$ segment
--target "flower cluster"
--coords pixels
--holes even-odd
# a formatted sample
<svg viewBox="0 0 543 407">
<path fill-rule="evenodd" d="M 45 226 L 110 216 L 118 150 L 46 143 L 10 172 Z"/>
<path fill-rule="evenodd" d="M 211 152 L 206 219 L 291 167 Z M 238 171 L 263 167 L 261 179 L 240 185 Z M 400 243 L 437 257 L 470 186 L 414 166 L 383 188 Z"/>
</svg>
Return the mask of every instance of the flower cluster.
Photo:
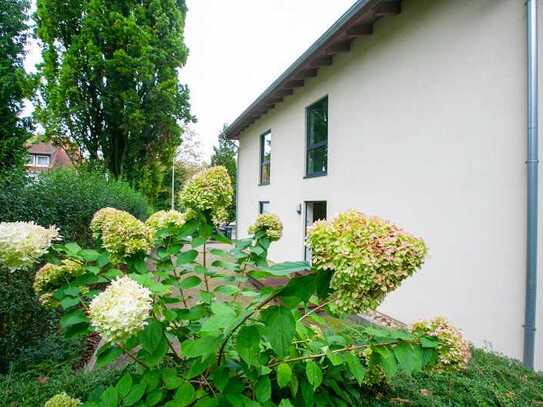
<svg viewBox="0 0 543 407">
<path fill-rule="evenodd" d="M 56 395 L 49 399 L 44 405 L 44 407 L 76 407 L 82 404 L 80 400 L 73 398 L 69 396 L 64 392 Z"/>
<path fill-rule="evenodd" d="M 271 241 L 276 241 L 280 239 L 282 235 L 283 226 L 278 216 L 274 214 L 260 214 L 256 219 L 255 223 L 249 227 L 248 232 L 253 235 L 260 231 L 264 233 L 267 238 Z"/>
<path fill-rule="evenodd" d="M 226 208 L 232 203 L 232 197 L 233 191 L 229 175 L 225 167 L 221 166 L 216 166 L 204 170 L 194 175 L 186 185 L 180 195 L 181 202 L 185 207 L 207 213 L 209 214 L 215 223 L 219 223 L 224 220 L 227 214 Z"/>
<path fill-rule="evenodd" d="M 145 224 L 150 231 L 154 238 L 159 230 L 171 225 L 176 226 L 182 226 L 186 221 L 185 215 L 182 213 L 175 210 L 162 210 L 155 213 L 148 218 L 145 222 Z"/>
<path fill-rule="evenodd" d="M 139 284 L 135 281 L 126 276 L 113 281 L 103 292 L 93 299 L 89 307 L 89 316 L 95 328 L 107 342 L 121 342 L 129 338 L 143 329 L 150 314 L 152 307 L 152 300 L 150 291 Z"/>
<path fill-rule="evenodd" d="M 59 234 L 58 229 L 54 226 L 47 228 L 37 225 L 32 222 L 18 222 L 8 223 L 2 222 L 0 225 L 0 263 L 12 271 L 20 269 L 27 269 L 36 263 L 38 259 L 46 253 L 51 245 L 52 241 L 59 239 Z"/>
<path fill-rule="evenodd" d="M 438 361 L 435 367 L 438 370 L 462 370 L 466 368 L 471 356 L 469 345 L 459 330 L 454 327 L 444 317 L 438 317 L 431 320 L 420 321 L 413 324 L 411 327 L 412 332 L 419 335 L 426 335 L 435 337 L 438 341 Z"/>
<path fill-rule="evenodd" d="M 37 271 L 34 281 L 33 286 L 35 293 L 39 296 L 39 300 L 43 305 L 54 308 L 57 304 L 53 297 L 52 292 L 73 278 L 78 276 L 84 273 L 84 267 L 79 263 L 72 260 L 66 259 L 60 264 L 55 264 L 47 263 Z"/>
<path fill-rule="evenodd" d="M 387 294 L 397 288 L 403 280 L 413 274 L 423 263 L 427 250 L 423 241 L 410 235 L 394 225 L 375 217 L 369 217 L 357 211 L 351 210 L 337 216 L 333 220 L 316 222 L 308 231 L 307 244 L 312 252 L 312 264 L 318 269 L 334 271 L 330 287 L 335 291 L 335 304 L 340 311 L 356 313 L 374 309 L 381 303 Z"/>
<path fill-rule="evenodd" d="M 140 253 L 147 253 L 151 247 L 151 239 L 152 235 L 148 228 L 140 221 L 132 215 L 127 212 L 111 208 L 104 208 L 95 213 L 90 226 L 92 232 L 95 237 L 101 239 L 103 246 L 111 256 L 113 261 L 120 261 L 125 258 Z"/>
</svg>

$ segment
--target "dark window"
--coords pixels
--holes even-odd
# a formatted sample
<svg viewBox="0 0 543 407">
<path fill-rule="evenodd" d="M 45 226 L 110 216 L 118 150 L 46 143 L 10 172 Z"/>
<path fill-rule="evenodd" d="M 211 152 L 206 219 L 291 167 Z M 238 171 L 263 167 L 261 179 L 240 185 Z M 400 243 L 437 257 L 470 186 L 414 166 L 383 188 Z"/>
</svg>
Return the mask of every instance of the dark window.
<svg viewBox="0 0 543 407">
<path fill-rule="evenodd" d="M 327 201 L 311 201 L 305 203 L 305 230 L 307 236 L 307 229 L 317 221 L 327 219 Z M 305 249 L 305 260 L 311 261 L 311 251 L 307 246 Z"/>
<path fill-rule="evenodd" d="M 307 120 L 306 128 L 307 134 L 306 174 L 306 176 L 318 176 L 327 174 L 328 138 L 328 98 L 326 97 L 307 108 L 306 116 Z"/>
<path fill-rule="evenodd" d="M 260 142 L 260 185 L 266 185 L 270 183 L 271 147 L 271 131 L 267 131 L 267 132 L 261 135 Z"/>
<path fill-rule="evenodd" d="M 271 212 L 270 211 L 270 202 L 268 201 L 259 201 L 259 214 L 263 214 Z"/>
</svg>

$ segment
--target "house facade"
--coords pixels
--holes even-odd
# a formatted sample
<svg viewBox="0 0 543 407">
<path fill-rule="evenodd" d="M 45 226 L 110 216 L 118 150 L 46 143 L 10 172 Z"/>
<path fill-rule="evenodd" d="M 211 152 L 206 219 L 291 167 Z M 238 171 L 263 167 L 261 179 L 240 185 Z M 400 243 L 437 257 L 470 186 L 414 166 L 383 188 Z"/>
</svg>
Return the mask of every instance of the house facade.
<svg viewBox="0 0 543 407">
<path fill-rule="evenodd" d="M 36 143 L 27 145 L 28 159 L 26 166 L 27 171 L 35 173 L 46 171 L 56 168 L 72 166 L 72 163 L 68 155 L 64 149 L 60 147 L 56 147 L 48 143 Z"/>
<path fill-rule="evenodd" d="M 351 208 L 389 220 L 425 240 L 430 252 L 424 267 L 387 298 L 380 310 L 404 322 L 443 315 L 460 328 L 471 342 L 522 360 L 528 330 L 524 328 L 526 311 L 527 275 L 527 147 L 528 83 L 527 5 L 521 0 L 436 0 L 359 1 L 251 105 L 227 130 L 228 137 L 239 139 L 238 208 L 238 232 L 241 237 L 260 212 L 277 213 L 284 225 L 283 238 L 272 246 L 270 257 L 277 261 L 311 258 L 303 244 L 307 226 L 317 219 L 328 218 Z M 537 296 L 534 366 L 543 370 L 543 295 Z M 543 287 L 542 272 L 537 266 L 539 287 Z M 543 252 L 537 245 L 537 258 Z"/>
</svg>

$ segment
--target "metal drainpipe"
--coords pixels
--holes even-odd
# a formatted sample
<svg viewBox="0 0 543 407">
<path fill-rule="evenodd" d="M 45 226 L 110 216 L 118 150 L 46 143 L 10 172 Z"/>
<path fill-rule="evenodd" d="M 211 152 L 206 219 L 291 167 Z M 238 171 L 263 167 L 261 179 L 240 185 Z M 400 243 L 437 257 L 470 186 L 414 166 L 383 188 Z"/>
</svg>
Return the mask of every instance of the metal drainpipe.
<svg viewBox="0 0 543 407">
<path fill-rule="evenodd" d="M 534 365 L 536 318 L 537 261 L 538 233 L 538 103 L 538 48 L 537 25 L 537 0 L 526 0 L 527 14 L 528 76 L 527 84 L 528 88 L 528 123 L 527 146 L 527 265 L 525 304 L 524 343 L 523 362 L 526 367 L 533 369 Z"/>
</svg>

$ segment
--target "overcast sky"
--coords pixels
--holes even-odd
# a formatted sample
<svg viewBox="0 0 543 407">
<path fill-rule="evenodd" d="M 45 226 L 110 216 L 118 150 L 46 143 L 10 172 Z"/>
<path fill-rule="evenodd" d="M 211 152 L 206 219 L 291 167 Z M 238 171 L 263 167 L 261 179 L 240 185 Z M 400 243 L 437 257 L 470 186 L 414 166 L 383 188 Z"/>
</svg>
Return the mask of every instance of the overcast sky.
<svg viewBox="0 0 543 407">
<path fill-rule="evenodd" d="M 188 61 L 181 74 L 181 81 L 190 87 L 192 111 L 199 119 L 193 128 L 200 137 L 204 155 L 208 159 L 223 123 L 232 121 L 342 14 L 353 4 L 353 0 L 187 0 L 188 8 L 185 35 L 185 41 L 190 50 Z M 39 50 L 36 44 L 31 44 L 26 64 L 27 69 L 32 69 L 35 62 L 39 60 Z"/>
</svg>

